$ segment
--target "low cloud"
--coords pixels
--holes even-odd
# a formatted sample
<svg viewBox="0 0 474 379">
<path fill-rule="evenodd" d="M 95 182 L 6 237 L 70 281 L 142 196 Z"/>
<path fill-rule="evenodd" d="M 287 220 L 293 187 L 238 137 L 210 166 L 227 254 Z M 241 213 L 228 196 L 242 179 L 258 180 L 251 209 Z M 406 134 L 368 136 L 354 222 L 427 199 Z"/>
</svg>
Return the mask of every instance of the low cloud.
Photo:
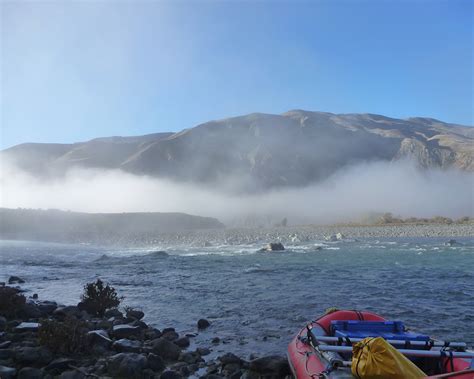
<svg viewBox="0 0 474 379">
<path fill-rule="evenodd" d="M 364 163 L 348 167 L 337 172 L 325 181 L 302 188 L 288 188 L 268 191 L 263 193 L 240 195 L 226 191 L 227 186 L 206 187 L 187 183 L 178 183 L 167 180 L 135 175 L 118 170 L 72 169 L 62 178 L 46 180 L 37 178 L 20 170 L 10 163 L 1 161 L 0 206 L 11 208 L 53 208 L 66 210 L 90 212 L 179 212 L 216 217 L 226 223 L 234 224 L 251 217 L 271 220 L 286 217 L 293 223 L 325 223 L 352 220 L 371 212 L 388 212 L 405 217 L 429 217 L 440 215 L 454 218 L 474 215 L 473 174 L 455 170 L 421 170 L 409 161 Z M 230 177 L 226 183 L 239 180 Z"/>
</svg>

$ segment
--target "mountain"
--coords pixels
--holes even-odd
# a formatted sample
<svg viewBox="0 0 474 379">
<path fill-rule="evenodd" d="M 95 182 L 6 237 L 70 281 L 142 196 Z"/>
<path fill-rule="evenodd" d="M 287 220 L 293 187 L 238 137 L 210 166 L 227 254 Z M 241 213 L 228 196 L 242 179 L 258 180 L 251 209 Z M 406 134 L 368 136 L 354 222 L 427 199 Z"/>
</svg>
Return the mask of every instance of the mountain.
<svg viewBox="0 0 474 379">
<path fill-rule="evenodd" d="M 208 122 L 176 133 L 160 133 L 136 137 L 119 137 L 101 138 L 74 144 L 23 144 L 1 151 L 1 156 L 13 161 L 21 168 L 38 176 L 57 176 L 74 167 L 120 169 L 136 174 L 209 184 L 228 182 L 244 182 L 247 190 L 303 185 L 326 178 L 340 168 L 354 163 L 379 160 L 392 161 L 412 157 L 421 167 L 456 168 L 474 172 L 474 128 L 446 123 L 435 119 L 418 117 L 405 119 L 398 119 L 372 114 L 339 114 L 293 110 L 280 115 L 258 113 Z"/>
<path fill-rule="evenodd" d="M 0 239 L 25 240 L 35 240 L 65 242 L 88 242 L 117 243 L 121 241 L 141 240 L 163 233 L 207 229 L 219 229 L 225 226 L 215 218 L 195 216 L 182 213 L 84 213 L 55 210 L 14 209 L 0 208 Z"/>
</svg>

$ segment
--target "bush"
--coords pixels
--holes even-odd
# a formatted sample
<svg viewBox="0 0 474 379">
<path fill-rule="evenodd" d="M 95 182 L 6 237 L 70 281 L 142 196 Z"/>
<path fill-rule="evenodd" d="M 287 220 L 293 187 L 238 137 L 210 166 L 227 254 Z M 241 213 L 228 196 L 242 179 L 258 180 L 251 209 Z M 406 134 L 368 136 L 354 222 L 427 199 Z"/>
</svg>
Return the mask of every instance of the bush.
<svg viewBox="0 0 474 379">
<path fill-rule="evenodd" d="M 66 354 L 82 352 L 87 350 L 87 332 L 88 330 L 84 322 L 68 316 L 64 321 L 49 320 L 47 319 L 41 321 L 41 325 L 38 332 L 39 343 L 54 352 Z"/>
<path fill-rule="evenodd" d="M 5 286 L 0 286 L 0 315 L 4 316 L 8 318 L 12 318 L 18 316 L 22 311 L 26 301 L 25 297 L 19 293 L 17 289 L 11 287 Z"/>
<path fill-rule="evenodd" d="M 115 289 L 99 279 L 94 283 L 87 283 L 84 288 L 84 293 L 82 296 L 82 308 L 92 315 L 103 317 L 104 313 L 109 309 L 118 307 L 123 298 L 118 296 Z"/>
</svg>

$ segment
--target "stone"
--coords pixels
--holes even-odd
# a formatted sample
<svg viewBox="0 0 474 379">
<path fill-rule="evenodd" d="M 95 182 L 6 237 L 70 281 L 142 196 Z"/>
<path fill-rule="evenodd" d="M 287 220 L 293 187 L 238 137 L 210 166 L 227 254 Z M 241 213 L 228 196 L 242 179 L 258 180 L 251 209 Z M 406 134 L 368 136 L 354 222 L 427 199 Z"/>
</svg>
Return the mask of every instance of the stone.
<svg viewBox="0 0 474 379">
<path fill-rule="evenodd" d="M 49 364 L 52 360 L 53 356 L 50 350 L 45 347 L 24 347 L 17 350 L 16 355 L 16 360 L 24 364 L 45 365 Z"/>
<path fill-rule="evenodd" d="M 194 352 L 184 352 L 186 353 L 181 353 L 179 360 L 188 364 L 194 364 L 200 361 L 201 360 L 201 356 L 198 353 Z"/>
<path fill-rule="evenodd" d="M 290 367 L 286 358 L 281 356 L 273 355 L 255 359 L 251 361 L 249 365 L 249 369 L 262 375 L 270 375 L 274 377 L 283 378 L 287 375 L 291 375 Z"/>
<path fill-rule="evenodd" d="M 198 347 L 196 350 L 197 353 L 202 356 L 206 356 L 210 354 L 211 352 L 212 351 L 208 348 Z"/>
<path fill-rule="evenodd" d="M 113 341 L 112 347 L 115 351 L 120 352 L 128 352 L 139 353 L 142 349 L 142 344 L 140 341 L 125 339 L 120 339 L 114 342 Z"/>
<path fill-rule="evenodd" d="M 137 320 L 141 320 L 144 316 L 144 312 L 140 311 L 141 310 L 129 309 L 126 313 L 126 317 L 131 318 Z"/>
<path fill-rule="evenodd" d="M 127 324 L 120 324 L 118 325 L 114 325 L 113 328 L 112 333 L 114 337 L 119 339 L 126 338 L 133 336 L 137 336 L 139 335 L 141 331 L 140 327 L 136 326 L 132 326 Z"/>
<path fill-rule="evenodd" d="M 13 357 L 14 357 L 15 354 L 14 350 L 10 349 L 0 349 L 0 360 L 7 360 Z"/>
<path fill-rule="evenodd" d="M 204 319 L 199 319 L 197 323 L 198 329 L 204 329 L 209 327 L 210 326 L 210 322 L 208 320 Z"/>
<path fill-rule="evenodd" d="M 8 280 L 8 284 L 20 284 L 25 283 L 25 280 L 17 276 L 10 276 Z"/>
<path fill-rule="evenodd" d="M 239 364 L 239 365 L 243 363 L 243 360 L 234 354 L 232 353 L 226 353 L 218 358 L 222 365 L 233 364 Z"/>
<path fill-rule="evenodd" d="M 162 337 L 165 338 L 170 341 L 176 341 L 179 337 L 178 333 L 177 333 L 174 331 L 166 331 L 168 332 L 163 332 Z"/>
<path fill-rule="evenodd" d="M 181 374 L 176 371 L 172 370 L 166 370 L 161 374 L 160 379 L 181 379 L 183 378 Z"/>
<path fill-rule="evenodd" d="M 62 379 L 81 379 L 86 378 L 86 375 L 85 375 L 81 372 L 77 370 L 67 370 L 69 371 L 65 371 L 57 378 Z"/>
<path fill-rule="evenodd" d="M 23 368 L 19 370 L 18 374 L 17 379 L 42 379 L 44 375 L 42 369 L 35 368 L 31 367 L 23 367 Z"/>
<path fill-rule="evenodd" d="M 67 316 L 79 318 L 81 315 L 81 310 L 76 306 L 65 306 L 61 307 L 57 307 L 54 311 L 53 314 L 54 316 L 63 317 L 67 317 Z"/>
<path fill-rule="evenodd" d="M 148 363 L 148 367 L 154 371 L 162 371 L 166 366 L 164 360 L 159 356 L 155 354 L 151 353 L 147 356 Z"/>
<path fill-rule="evenodd" d="M 30 319 L 37 319 L 43 316 L 43 314 L 35 303 L 27 303 L 23 305 L 22 310 L 22 314 L 25 318 Z"/>
<path fill-rule="evenodd" d="M 116 318 L 123 318 L 123 314 L 117 309 L 115 308 L 107 310 L 104 314 L 104 316 L 107 318 L 115 317 Z"/>
<path fill-rule="evenodd" d="M 330 242 L 334 242 L 338 240 L 336 235 L 332 235 L 328 236 L 325 236 L 324 238 L 325 240 Z"/>
<path fill-rule="evenodd" d="M 17 370 L 16 369 L 11 367 L 5 366 L 0 365 L 0 378 L 3 379 L 7 379 L 14 378 L 17 372 Z"/>
<path fill-rule="evenodd" d="M 0 342 L 0 349 L 5 349 L 9 348 L 12 343 L 12 341 L 6 340 L 8 341 Z M 0 337 L 2 337 L 2 333 L 0 333 Z"/>
<path fill-rule="evenodd" d="M 67 358 L 57 358 L 50 362 L 46 367 L 46 371 L 50 371 L 55 370 L 61 372 L 66 370 L 70 368 L 70 365 L 74 365 L 76 362 L 75 360 Z"/>
<path fill-rule="evenodd" d="M 182 348 L 186 348 L 190 346 L 190 341 L 188 337 L 184 336 L 184 337 L 179 338 L 173 342 L 176 344 L 176 345 Z"/>
<path fill-rule="evenodd" d="M 157 355 L 158 355 L 164 359 L 167 359 L 176 361 L 179 357 L 181 350 L 177 345 L 172 342 L 160 337 L 152 342 L 152 352 Z"/>
<path fill-rule="evenodd" d="M 266 246 L 265 250 L 268 251 L 281 251 L 286 250 L 281 242 L 273 242 L 275 243 L 270 243 Z"/>
<path fill-rule="evenodd" d="M 175 328 L 169 327 L 168 328 L 164 328 L 161 333 L 164 334 L 165 334 L 169 332 L 174 332 L 176 331 Z"/>
<path fill-rule="evenodd" d="M 7 319 L 5 317 L 1 316 L 0 317 L 0 332 L 2 332 L 6 330 L 7 323 Z"/>
<path fill-rule="evenodd" d="M 210 341 L 214 344 L 216 344 L 220 343 L 220 339 L 219 337 L 215 337 Z"/>
<path fill-rule="evenodd" d="M 142 371 L 146 368 L 148 363 L 147 358 L 143 355 L 135 353 L 120 353 L 110 357 L 108 361 L 108 373 L 114 377 L 120 377 L 127 378 L 140 377 Z"/>
<path fill-rule="evenodd" d="M 105 330 L 94 330 L 87 333 L 87 340 L 89 344 L 89 345 L 96 346 L 100 346 L 104 348 L 109 348 L 112 342 L 108 334 Z"/>
<path fill-rule="evenodd" d="M 52 315 L 56 309 L 58 307 L 56 302 L 47 301 L 44 301 L 37 303 L 37 307 L 42 314 L 48 315 Z"/>
<path fill-rule="evenodd" d="M 22 322 L 17 326 L 14 328 L 15 332 L 21 332 L 32 331 L 37 332 L 40 326 L 40 324 L 35 322 Z"/>
</svg>

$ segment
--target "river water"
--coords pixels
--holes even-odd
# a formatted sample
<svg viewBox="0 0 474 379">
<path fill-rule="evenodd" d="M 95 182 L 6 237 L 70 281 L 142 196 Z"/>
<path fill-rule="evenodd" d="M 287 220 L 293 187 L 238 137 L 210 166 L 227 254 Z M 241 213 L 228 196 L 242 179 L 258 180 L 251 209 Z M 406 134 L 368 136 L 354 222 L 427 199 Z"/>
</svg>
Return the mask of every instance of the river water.
<svg viewBox="0 0 474 379">
<path fill-rule="evenodd" d="M 84 284 L 99 277 L 111 283 L 124 298 L 124 304 L 142 309 L 146 313 L 145 321 L 159 328 L 173 326 L 180 332 L 196 332 L 196 320 L 206 317 L 213 325 L 194 339 L 194 345 L 209 346 L 211 338 L 218 336 L 222 342 L 214 347 L 215 354 L 231 350 L 245 358 L 250 354 L 284 354 L 291 338 L 306 322 L 321 314 L 329 307 L 374 311 L 390 319 L 402 320 L 411 328 L 441 339 L 462 340 L 474 346 L 474 238 L 457 238 L 459 245 L 445 246 L 446 238 L 377 239 L 349 240 L 334 242 L 313 241 L 288 246 L 284 253 L 256 253 L 261 245 L 220 246 L 187 248 L 161 245 L 154 250 L 166 250 L 170 256 L 163 257 L 149 249 L 124 249 L 32 242 L 0 241 L 0 281 L 6 281 L 11 274 L 24 278 L 27 295 L 37 293 L 41 299 L 53 300 L 70 305 L 79 302 Z"/>
</svg>

